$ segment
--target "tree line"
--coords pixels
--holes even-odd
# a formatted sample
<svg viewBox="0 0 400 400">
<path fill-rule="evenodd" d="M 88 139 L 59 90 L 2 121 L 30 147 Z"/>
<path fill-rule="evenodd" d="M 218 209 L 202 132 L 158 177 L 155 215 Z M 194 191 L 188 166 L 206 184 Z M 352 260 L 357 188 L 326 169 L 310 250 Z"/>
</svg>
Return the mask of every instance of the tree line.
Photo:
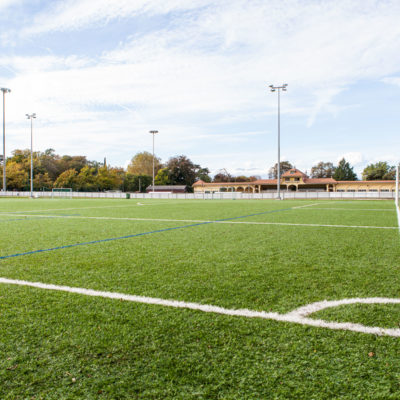
<svg viewBox="0 0 400 400">
<path fill-rule="evenodd" d="M 43 152 L 33 152 L 33 182 L 35 191 L 48 191 L 54 188 L 71 188 L 75 191 L 106 191 L 119 190 L 129 192 L 145 192 L 147 187 L 152 184 L 153 158 L 152 154 L 145 152 L 137 153 L 130 162 L 126 170 L 122 168 L 109 166 L 105 163 L 89 160 L 84 156 L 57 155 L 54 149 L 48 149 Z M 165 164 L 156 156 L 154 160 L 156 185 L 187 185 L 189 190 L 195 181 L 199 179 L 210 182 L 209 170 L 194 163 L 185 156 L 171 157 Z M 30 165 L 31 161 L 30 150 L 17 150 L 12 151 L 12 156 L 6 159 L 7 190 L 30 190 Z M 0 172 L 0 182 L 3 172 L 1 167 Z"/>
<path fill-rule="evenodd" d="M 33 172 L 34 190 L 39 191 L 46 191 L 55 188 L 71 188 L 75 191 L 99 191 L 118 190 L 130 192 L 145 192 L 147 187 L 152 184 L 153 162 L 153 155 L 148 152 L 139 152 L 131 160 L 126 170 L 119 167 L 110 167 L 104 162 L 90 161 L 84 156 L 57 155 L 54 149 L 48 149 L 43 152 L 33 152 Z M 160 158 L 154 156 L 155 185 L 186 185 L 190 191 L 194 182 L 200 179 L 206 182 L 249 182 L 257 180 L 261 176 L 233 176 L 225 169 L 219 170 L 212 179 L 209 169 L 194 163 L 185 155 L 171 157 L 167 162 L 162 163 Z M 30 150 L 14 150 L 11 157 L 6 159 L 7 190 L 29 190 L 30 184 Z M 339 181 L 348 180 L 358 180 L 353 168 L 343 157 L 336 166 L 331 162 L 320 162 L 311 168 L 310 178 L 332 178 Z M 395 180 L 395 167 L 383 161 L 367 165 L 362 173 L 362 180 Z M 280 166 L 280 175 L 294 167 L 289 161 L 281 161 Z M 277 178 L 277 163 L 269 171 L 268 175 L 270 179 Z M 0 173 L 0 181 L 2 178 L 2 167 Z"/>
<path fill-rule="evenodd" d="M 338 181 L 349 181 L 358 180 L 357 176 L 349 162 L 342 158 L 336 167 L 332 162 L 325 162 L 321 161 L 311 168 L 310 177 L 313 178 L 332 178 Z M 391 166 L 387 161 L 380 161 L 378 162 L 369 164 L 364 169 L 362 173 L 362 180 L 395 180 L 395 166 Z M 288 161 L 282 161 L 280 170 L 281 174 L 293 168 L 293 165 Z M 269 178 L 277 178 L 277 164 L 269 170 Z"/>
</svg>

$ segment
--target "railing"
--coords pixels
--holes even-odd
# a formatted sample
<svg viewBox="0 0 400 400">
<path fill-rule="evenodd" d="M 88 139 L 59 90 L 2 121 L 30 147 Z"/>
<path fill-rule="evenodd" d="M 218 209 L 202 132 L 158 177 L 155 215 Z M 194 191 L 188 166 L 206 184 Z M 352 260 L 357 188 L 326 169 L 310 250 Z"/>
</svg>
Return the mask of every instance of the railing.
<svg viewBox="0 0 400 400">
<path fill-rule="evenodd" d="M 262 199 L 277 199 L 277 192 L 250 193 L 238 192 L 195 193 L 163 193 L 159 192 L 151 193 L 118 193 L 96 192 L 71 192 L 67 193 L 59 192 L 33 192 L 34 198 L 63 198 L 67 197 L 78 198 L 95 198 L 118 199 L 145 199 L 177 199 L 200 200 L 249 199 L 253 200 Z M 281 192 L 282 199 L 395 199 L 395 192 L 313 192 Z M 30 192 L 16 191 L 10 191 L 4 192 L 0 191 L 0 197 L 30 197 Z"/>
</svg>

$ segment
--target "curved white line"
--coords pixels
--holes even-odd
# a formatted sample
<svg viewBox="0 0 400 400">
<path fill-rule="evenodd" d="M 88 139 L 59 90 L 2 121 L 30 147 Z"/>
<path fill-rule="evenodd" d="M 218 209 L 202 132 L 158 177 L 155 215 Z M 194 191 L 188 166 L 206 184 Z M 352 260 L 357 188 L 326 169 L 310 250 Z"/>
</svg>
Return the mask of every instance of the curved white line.
<svg viewBox="0 0 400 400">
<path fill-rule="evenodd" d="M 326 308 L 349 304 L 354 304 L 358 303 L 367 304 L 400 304 L 400 299 L 382 298 L 362 298 L 346 299 L 334 301 L 322 301 L 298 308 L 293 311 L 286 314 L 281 314 L 272 312 L 256 311 L 245 309 L 227 309 L 222 307 L 204 304 L 140 296 L 124 294 L 115 292 L 98 291 L 89 289 L 49 284 L 4 278 L 0 278 L 0 283 L 31 287 L 80 294 L 88 296 L 122 300 L 139 303 L 181 308 L 233 316 L 240 316 L 250 318 L 259 318 L 283 322 L 287 322 L 316 327 L 325 328 L 336 330 L 344 330 L 358 332 L 366 334 L 384 335 L 396 337 L 400 337 L 400 329 L 395 329 L 365 326 L 360 324 L 331 322 L 329 321 L 307 318 L 308 315 Z"/>
</svg>

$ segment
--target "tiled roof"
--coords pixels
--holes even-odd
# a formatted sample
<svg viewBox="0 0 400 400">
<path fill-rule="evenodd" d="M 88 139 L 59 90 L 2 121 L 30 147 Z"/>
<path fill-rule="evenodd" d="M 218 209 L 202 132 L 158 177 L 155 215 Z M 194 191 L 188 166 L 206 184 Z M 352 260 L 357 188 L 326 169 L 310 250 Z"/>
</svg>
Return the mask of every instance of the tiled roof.
<svg viewBox="0 0 400 400">
<path fill-rule="evenodd" d="M 259 181 L 245 182 L 214 182 L 210 183 L 199 180 L 194 183 L 193 186 L 222 186 L 226 185 L 227 186 L 231 185 L 245 186 L 253 184 Z"/>
<path fill-rule="evenodd" d="M 391 183 L 395 184 L 395 180 L 368 180 L 370 181 L 364 180 L 360 180 L 358 181 L 336 181 L 336 183 L 347 183 L 351 184 L 364 183 L 369 183 L 373 184 L 374 183 Z"/>
<path fill-rule="evenodd" d="M 308 176 L 299 170 L 295 168 L 293 168 L 287 171 L 283 174 L 282 173 L 282 177 L 301 177 L 305 178 Z"/>
<path fill-rule="evenodd" d="M 261 179 L 257 180 L 251 183 L 265 185 L 269 184 L 272 185 L 276 185 L 277 183 L 277 179 Z"/>
<path fill-rule="evenodd" d="M 332 178 L 308 178 L 304 179 L 304 181 L 305 184 L 333 184 L 338 182 Z"/>
<path fill-rule="evenodd" d="M 155 185 L 154 188 L 156 190 L 173 190 L 171 189 L 180 190 L 184 190 L 186 187 L 186 185 Z M 154 186 L 150 185 L 145 189 L 149 190 L 148 189 L 152 190 Z"/>
</svg>

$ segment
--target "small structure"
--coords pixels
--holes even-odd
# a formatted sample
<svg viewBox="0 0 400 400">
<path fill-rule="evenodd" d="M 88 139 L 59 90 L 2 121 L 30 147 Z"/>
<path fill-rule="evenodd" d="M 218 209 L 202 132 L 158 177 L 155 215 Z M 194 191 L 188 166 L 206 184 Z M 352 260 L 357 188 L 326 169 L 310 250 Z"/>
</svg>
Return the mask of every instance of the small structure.
<svg viewBox="0 0 400 400">
<path fill-rule="evenodd" d="M 293 168 L 282 174 L 280 182 L 281 190 L 290 191 L 303 191 L 350 192 L 395 192 L 395 180 L 357 181 L 337 181 L 332 178 L 309 178 L 305 173 L 295 168 Z M 194 192 L 199 193 L 228 192 L 242 192 L 259 193 L 277 190 L 277 179 L 260 179 L 250 182 L 229 182 L 209 183 L 199 180 L 193 184 Z"/>
<path fill-rule="evenodd" d="M 187 186 L 185 185 L 155 185 L 154 188 L 154 192 L 163 193 L 187 193 Z M 146 188 L 146 192 L 149 193 L 153 192 L 153 187 L 154 186 L 150 185 Z"/>
</svg>

